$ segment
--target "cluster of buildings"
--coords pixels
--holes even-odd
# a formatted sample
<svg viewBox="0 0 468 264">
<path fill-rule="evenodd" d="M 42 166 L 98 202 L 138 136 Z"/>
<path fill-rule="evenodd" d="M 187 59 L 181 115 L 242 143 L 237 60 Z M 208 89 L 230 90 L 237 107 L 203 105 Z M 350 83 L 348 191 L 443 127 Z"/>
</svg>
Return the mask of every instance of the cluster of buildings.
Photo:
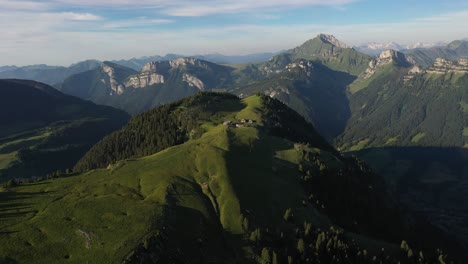
<svg viewBox="0 0 468 264">
<path fill-rule="evenodd" d="M 256 120 L 248 119 L 241 119 L 240 122 L 234 122 L 230 120 L 222 122 L 224 126 L 235 127 L 246 127 L 250 125 L 252 125 L 256 123 Z"/>
</svg>

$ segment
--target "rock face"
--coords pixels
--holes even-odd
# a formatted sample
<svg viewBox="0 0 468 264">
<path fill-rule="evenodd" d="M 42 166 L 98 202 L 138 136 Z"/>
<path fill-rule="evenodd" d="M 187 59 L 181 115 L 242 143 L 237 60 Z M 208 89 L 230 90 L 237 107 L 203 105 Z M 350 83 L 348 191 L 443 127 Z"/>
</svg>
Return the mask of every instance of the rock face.
<svg viewBox="0 0 468 264">
<path fill-rule="evenodd" d="M 103 71 L 108 75 L 110 87 L 112 91 L 110 94 L 111 95 L 115 95 L 115 94 L 119 95 L 123 93 L 125 88 L 124 85 L 123 85 L 117 81 L 115 77 L 115 73 L 114 68 L 104 63 L 101 66 Z"/>
<path fill-rule="evenodd" d="M 368 68 L 365 71 L 360 77 L 364 79 L 368 79 L 381 67 L 392 63 L 404 67 L 410 67 L 415 64 L 414 60 L 410 57 L 405 55 L 404 54 L 394 50 L 386 50 L 381 53 L 369 62 Z"/>
<path fill-rule="evenodd" d="M 173 68 L 177 68 L 181 66 L 193 65 L 194 66 L 199 66 L 203 68 L 208 68 L 206 64 L 205 64 L 199 60 L 194 58 L 179 58 L 177 59 L 168 61 L 168 62 L 172 69 Z"/>
<path fill-rule="evenodd" d="M 403 78 L 404 82 L 406 82 L 414 78 L 417 74 L 424 73 L 425 73 L 425 69 L 424 71 L 420 66 L 416 65 L 413 65 L 413 66 Z"/>
<path fill-rule="evenodd" d="M 311 70 L 313 66 L 312 62 L 305 60 L 300 60 L 286 65 L 285 70 L 290 72 L 294 70 L 300 69 L 300 70 L 305 72 L 307 76 L 311 76 Z"/>
<path fill-rule="evenodd" d="M 187 66 L 194 66 L 203 68 L 208 69 L 207 65 L 199 60 L 194 58 L 179 58 L 173 60 L 152 62 L 145 64 L 140 73 L 136 75 L 130 77 L 125 83 L 125 87 L 136 88 L 144 88 L 152 85 L 157 84 L 165 83 L 171 70 Z M 182 81 L 187 83 L 189 86 L 196 87 L 201 90 L 205 90 L 205 84 L 198 78 L 192 74 L 184 73 L 182 77 Z"/>
<path fill-rule="evenodd" d="M 437 58 L 434 63 L 427 71 L 427 73 L 437 74 L 456 73 L 468 73 L 468 59 L 459 59 L 455 61 L 452 61 L 441 58 Z"/>
<path fill-rule="evenodd" d="M 155 62 L 151 62 L 144 65 L 144 66 L 141 71 L 141 72 L 136 75 L 129 77 L 125 84 L 126 87 L 137 88 L 144 88 L 151 85 L 162 83 L 164 83 L 164 76 L 156 72 L 159 70 L 159 64 L 161 63 Z"/>
<path fill-rule="evenodd" d="M 324 34 L 319 34 L 318 36 L 324 43 L 328 43 L 337 47 L 344 48 L 350 48 L 350 46 L 349 46 L 343 42 L 340 41 L 332 35 Z"/>
<path fill-rule="evenodd" d="M 204 84 L 201 80 L 194 76 L 189 74 L 184 74 L 183 77 L 183 81 L 188 83 L 189 86 L 196 87 L 200 90 L 204 90 L 205 89 L 205 85 Z"/>
</svg>

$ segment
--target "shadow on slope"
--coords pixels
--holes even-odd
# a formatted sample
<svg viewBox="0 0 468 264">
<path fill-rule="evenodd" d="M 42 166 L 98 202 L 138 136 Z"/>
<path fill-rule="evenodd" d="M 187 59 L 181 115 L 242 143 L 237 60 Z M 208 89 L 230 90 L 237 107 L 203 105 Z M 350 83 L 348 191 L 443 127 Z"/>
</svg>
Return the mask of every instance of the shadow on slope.
<svg viewBox="0 0 468 264">
<path fill-rule="evenodd" d="M 389 147 L 385 148 L 373 148 L 349 153 L 357 156 L 369 163 L 374 170 L 383 176 L 402 204 L 425 217 L 432 223 L 452 236 L 462 240 L 464 244 L 468 246 L 468 198 L 468 149 L 463 148 L 441 147 Z"/>
<path fill-rule="evenodd" d="M 230 92 L 243 97 L 258 93 L 263 93 L 281 101 L 300 114 L 313 124 L 320 134 L 329 140 L 339 135 L 344 131 L 347 122 L 351 115 L 347 92 L 347 86 L 353 82 L 356 77 L 344 72 L 334 71 L 319 63 L 313 62 L 299 61 L 297 63 L 298 67 L 293 67 L 284 72 L 272 76 L 266 79 L 254 82 L 246 86 L 236 88 Z"/>
</svg>

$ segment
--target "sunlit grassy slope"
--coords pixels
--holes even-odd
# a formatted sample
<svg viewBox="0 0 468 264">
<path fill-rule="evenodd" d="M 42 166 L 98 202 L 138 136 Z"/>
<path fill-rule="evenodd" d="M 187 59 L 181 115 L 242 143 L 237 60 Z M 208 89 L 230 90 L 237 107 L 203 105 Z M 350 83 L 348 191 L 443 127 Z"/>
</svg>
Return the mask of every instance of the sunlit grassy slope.
<svg viewBox="0 0 468 264">
<path fill-rule="evenodd" d="M 404 229 L 379 179 L 358 162 L 342 157 L 326 143 L 304 119 L 279 102 L 264 96 L 253 96 L 241 100 L 231 95 L 207 93 L 186 100 L 205 106 L 197 113 L 201 135 L 148 156 L 138 157 L 129 151 L 129 158 L 80 174 L 70 174 L 51 180 L 16 186 L 5 186 L 0 192 L 0 262 L 27 263 L 251 263 L 259 261 L 261 249 L 272 243 L 280 259 L 287 261 L 288 256 L 295 256 L 297 240 L 309 225 L 308 243 L 315 245 L 321 230 L 326 230 L 332 225 L 339 225 L 352 232 L 344 235 L 335 229 L 322 235 L 332 240 L 343 239 L 347 246 L 334 252 L 356 246 L 355 242 L 366 248 L 380 249 L 385 246 L 389 253 L 400 247 L 372 240 L 372 236 L 398 243 Z M 175 103 L 173 111 L 183 111 L 188 104 Z M 245 126 L 239 127 L 222 125 L 227 119 Z M 327 259 L 327 252 L 319 250 L 316 259 Z M 119 143 L 112 137 L 101 140 L 108 142 L 102 146 Z M 124 131 L 137 126 L 127 126 L 120 131 Z"/>
<path fill-rule="evenodd" d="M 0 192 L 0 255 L 22 262 L 37 263 L 64 261 L 79 263 L 92 263 L 117 262 L 124 259 L 147 238 L 153 236 L 166 236 L 172 248 L 191 248 L 194 252 L 184 251 L 185 257 L 196 256 L 202 251 L 204 256 L 212 258 L 229 255 L 227 251 L 244 232 L 242 225 L 243 216 L 247 211 L 259 213 L 262 219 L 280 223 L 284 211 L 292 204 L 298 205 L 297 215 L 301 218 L 305 217 L 327 222 L 326 217 L 314 217 L 314 210 L 306 210 L 300 207 L 304 193 L 297 178 L 296 166 L 293 166 L 295 151 L 292 142 L 267 136 L 255 126 L 250 127 L 234 128 L 219 124 L 212 127 L 200 138 L 144 158 L 122 161 L 108 167 L 81 174 L 18 187 Z M 225 113 L 226 118 L 247 118 L 260 120 L 261 103 L 259 97 L 254 96 L 244 100 L 245 108 L 237 113 Z M 211 241 L 206 249 L 199 245 L 198 239 Z M 290 154 L 283 154 L 289 150 Z"/>
</svg>

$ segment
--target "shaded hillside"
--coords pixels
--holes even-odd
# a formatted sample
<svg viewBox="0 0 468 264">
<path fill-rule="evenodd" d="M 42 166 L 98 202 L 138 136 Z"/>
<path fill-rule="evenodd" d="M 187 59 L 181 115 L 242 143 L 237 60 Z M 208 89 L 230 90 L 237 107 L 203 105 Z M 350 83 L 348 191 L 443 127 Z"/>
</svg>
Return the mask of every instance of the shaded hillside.
<svg viewBox="0 0 468 264">
<path fill-rule="evenodd" d="M 98 103 L 104 103 L 108 97 L 122 94 L 124 89 L 122 84 L 127 77 L 138 72 L 135 70 L 109 62 L 103 62 L 98 68 L 74 75 L 66 79 L 59 87 L 61 92 L 78 97 L 83 99 L 92 101 Z"/>
<path fill-rule="evenodd" d="M 466 202 L 468 195 L 467 187 L 468 183 L 468 150 L 461 148 L 427 147 L 387 147 L 385 148 L 371 148 L 352 153 L 367 161 L 378 173 L 384 177 L 394 193 L 398 195 L 401 202 L 416 212 L 427 217 L 430 221 L 449 234 L 462 240 L 468 245 L 468 208 Z"/>
<path fill-rule="evenodd" d="M 45 176 L 45 174 L 72 167 L 78 160 L 91 146 L 105 135 L 120 127 L 130 118 L 126 113 L 109 107 L 97 105 L 62 93 L 47 85 L 38 82 L 19 80 L 0 80 L 0 169 L 1 181 L 10 178 L 25 178 Z"/>
<path fill-rule="evenodd" d="M 384 74 L 379 75 L 371 80 L 367 86 L 350 97 L 350 106 L 352 115 L 344 132 L 337 140 L 337 145 L 344 149 L 355 150 L 366 147 L 385 146 L 408 146 L 412 145 L 425 146 L 453 146 L 464 147 L 468 142 L 468 136 L 467 132 L 468 124 L 467 106 L 468 98 L 468 71 L 464 71 L 450 67 L 459 67 L 447 62 L 413 74 L 409 68 L 395 67 L 386 69 Z"/>
<path fill-rule="evenodd" d="M 382 179 L 368 169 L 366 165 L 352 158 L 342 158 L 296 114 L 277 101 L 261 96 L 253 96 L 240 100 L 228 95 L 208 94 L 198 95 L 180 102 L 174 112 L 193 108 L 199 113 L 196 120 L 203 133 L 185 142 L 145 157 L 126 159 L 86 173 L 2 190 L 0 216 L 11 216 L 0 224 L 0 229 L 5 235 L 0 237 L 0 255 L 6 260 L 22 262 L 58 262 L 65 261 L 82 262 L 165 263 L 259 263 L 277 262 L 364 263 L 375 261 L 394 263 L 401 261 L 416 261 L 412 254 L 421 248 L 449 245 L 441 238 L 435 238 L 427 226 L 419 225 L 426 231 L 416 236 L 386 191 Z M 435 263 L 437 259 L 448 260 L 441 251 L 427 249 L 423 253 L 428 262 Z M 142 114 L 132 120 L 150 119 L 150 113 L 157 115 L 161 110 Z M 110 136 L 101 142 L 120 144 L 119 140 Z M 130 132 L 127 126 L 113 135 Z M 401 239 L 408 240 L 400 247 Z M 28 251 L 22 250 L 26 242 Z M 25 205 L 18 205 L 19 198 Z"/>
<path fill-rule="evenodd" d="M 347 121 L 350 116 L 349 104 L 347 96 L 347 85 L 353 81 L 354 77 L 345 73 L 334 71 L 319 63 L 303 60 L 299 60 L 285 66 L 281 73 L 276 74 L 266 79 L 254 82 L 248 85 L 233 89 L 231 92 L 241 96 L 247 96 L 259 92 L 280 100 L 303 116 L 315 126 L 321 135 L 330 140 L 342 133 Z"/>
</svg>

